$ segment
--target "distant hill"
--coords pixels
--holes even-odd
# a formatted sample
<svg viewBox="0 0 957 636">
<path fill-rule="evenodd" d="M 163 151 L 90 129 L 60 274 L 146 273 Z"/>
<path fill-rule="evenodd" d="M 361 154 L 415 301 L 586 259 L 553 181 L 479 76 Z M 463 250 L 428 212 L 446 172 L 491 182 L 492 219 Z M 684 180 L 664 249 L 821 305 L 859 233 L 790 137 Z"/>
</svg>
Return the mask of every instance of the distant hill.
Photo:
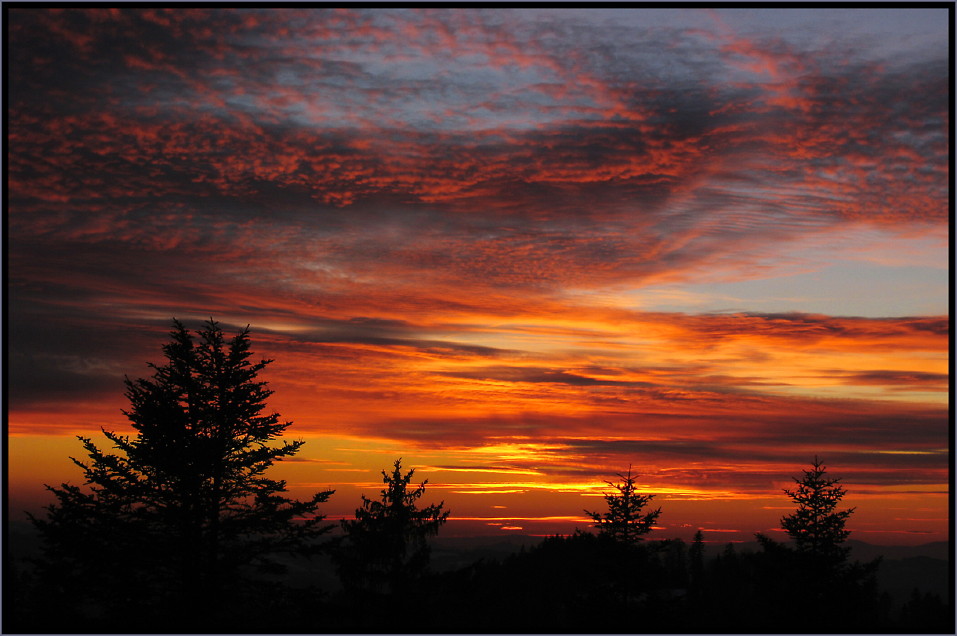
<svg viewBox="0 0 957 636">
<path fill-rule="evenodd" d="M 949 552 L 949 542 L 941 541 L 912 546 L 898 546 L 876 545 L 853 539 L 849 539 L 845 544 L 851 548 L 851 558 L 863 561 L 867 561 L 881 556 L 885 559 L 900 559 L 912 557 L 928 557 L 947 561 L 950 557 Z"/>
</svg>

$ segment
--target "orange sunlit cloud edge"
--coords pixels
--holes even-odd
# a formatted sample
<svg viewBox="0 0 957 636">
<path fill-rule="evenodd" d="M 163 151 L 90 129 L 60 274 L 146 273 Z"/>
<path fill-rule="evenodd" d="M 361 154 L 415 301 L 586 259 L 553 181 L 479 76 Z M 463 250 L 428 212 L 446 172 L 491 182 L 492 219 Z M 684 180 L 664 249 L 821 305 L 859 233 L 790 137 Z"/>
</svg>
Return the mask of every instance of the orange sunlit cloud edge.
<svg viewBox="0 0 957 636">
<path fill-rule="evenodd" d="M 443 467 L 484 467 L 459 476 L 478 487 L 449 496 L 482 500 L 481 489 L 501 492 L 494 469 L 527 474 L 544 483 L 598 483 L 634 463 L 650 489 L 774 497 L 816 452 L 857 492 L 886 501 L 946 491 L 949 454 L 948 175 L 946 14 L 935 10 L 795 13 L 629 10 L 609 14 L 570 11 L 416 10 L 131 9 L 11 10 L 8 252 L 11 478 L 29 494 L 67 472 L 70 435 L 123 427 L 122 377 L 147 374 L 174 316 L 195 327 L 212 315 L 229 331 L 251 324 L 255 353 L 269 357 L 270 406 L 293 422 L 288 435 L 307 437 L 310 462 L 288 463 L 297 483 L 367 483 L 396 456 L 409 456 L 439 493 L 456 486 Z M 64 473 L 16 448 L 42 438 L 64 458 Z M 815 23 L 816 45 L 793 26 L 798 17 Z M 513 494 L 539 509 L 543 487 Z M 344 449 L 380 444 L 389 451 L 359 457 Z M 581 508 L 569 499 L 554 503 L 553 517 Z M 334 515 L 355 504 L 335 501 Z"/>
</svg>

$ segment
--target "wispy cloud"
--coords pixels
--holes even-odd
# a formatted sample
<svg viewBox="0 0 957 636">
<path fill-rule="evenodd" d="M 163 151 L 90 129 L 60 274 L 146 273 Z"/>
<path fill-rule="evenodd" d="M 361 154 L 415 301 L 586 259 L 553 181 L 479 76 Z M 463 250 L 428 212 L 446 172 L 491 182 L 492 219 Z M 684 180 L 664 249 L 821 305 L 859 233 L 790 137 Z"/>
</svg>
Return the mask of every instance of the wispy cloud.
<svg viewBox="0 0 957 636">
<path fill-rule="evenodd" d="M 212 316 L 230 330 L 251 324 L 257 353 L 276 360 L 267 373 L 277 406 L 304 433 L 383 439 L 452 454 L 431 462 L 435 469 L 591 479 L 640 460 L 660 488 L 756 493 L 773 487 L 783 468 L 821 451 L 837 457 L 853 477 L 873 484 L 936 483 L 946 459 L 932 450 L 946 447 L 950 317 L 920 308 L 939 305 L 945 288 L 923 280 L 919 267 L 945 267 L 949 202 L 947 11 L 878 9 L 764 12 L 633 10 L 147 8 L 11 8 L 9 11 L 8 252 L 10 429 L 18 434 L 115 427 L 122 404 L 122 377 L 146 374 L 173 316 L 194 325 Z M 851 298 L 828 316 L 801 305 L 806 295 L 788 287 L 787 274 L 807 276 L 851 262 L 872 299 L 888 292 L 887 271 L 915 295 L 897 302 L 914 311 L 876 312 Z M 728 282 L 781 279 L 780 292 L 757 299 L 691 287 Z M 486 462 L 462 462 L 455 453 L 484 448 Z M 767 310 L 783 297 L 795 311 Z M 671 298 L 695 312 L 662 308 Z"/>
</svg>

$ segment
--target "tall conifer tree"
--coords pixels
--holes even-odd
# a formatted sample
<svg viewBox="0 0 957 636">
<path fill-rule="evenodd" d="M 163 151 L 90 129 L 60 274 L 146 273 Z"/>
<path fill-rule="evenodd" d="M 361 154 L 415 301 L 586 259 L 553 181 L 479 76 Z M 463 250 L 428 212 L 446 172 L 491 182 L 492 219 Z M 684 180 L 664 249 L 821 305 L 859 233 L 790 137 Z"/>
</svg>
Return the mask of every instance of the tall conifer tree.
<svg viewBox="0 0 957 636">
<path fill-rule="evenodd" d="M 286 483 L 264 475 L 273 463 L 297 454 L 304 442 L 278 440 L 290 423 L 281 421 L 278 413 L 265 413 L 266 399 L 273 393 L 256 377 L 272 360 L 252 361 L 248 326 L 227 342 L 218 324 L 210 319 L 194 337 L 179 321 L 174 321 L 170 342 L 162 347 L 166 360 L 162 365 L 151 364 L 153 377 L 125 381 L 130 408 L 124 412 L 136 434 L 132 436 L 103 431 L 117 453 L 102 452 L 89 438 L 79 437 L 89 460 L 70 459 L 83 470 L 86 489 L 70 484 L 47 488 L 57 497 L 44 518 L 33 518 L 45 544 L 41 572 L 62 591 L 106 612 L 122 606 L 138 617 L 151 610 L 163 615 L 178 611 L 184 618 L 213 615 L 227 607 L 229 594 L 249 566 L 276 569 L 270 554 L 304 549 L 330 528 L 315 511 L 334 491 L 322 491 L 303 501 L 285 497 Z"/>
<path fill-rule="evenodd" d="M 792 538 L 798 551 L 829 560 L 842 562 L 846 559 L 849 549 L 841 546 L 850 534 L 845 528 L 846 521 L 855 509 L 836 510 L 846 491 L 839 483 L 840 479 L 828 477 L 823 462 L 815 457 L 810 470 L 804 470 L 804 475 L 802 479 L 793 478 L 797 485 L 796 490 L 784 489 L 784 491 L 798 506 L 797 511 L 781 518 L 781 526 Z"/>
</svg>

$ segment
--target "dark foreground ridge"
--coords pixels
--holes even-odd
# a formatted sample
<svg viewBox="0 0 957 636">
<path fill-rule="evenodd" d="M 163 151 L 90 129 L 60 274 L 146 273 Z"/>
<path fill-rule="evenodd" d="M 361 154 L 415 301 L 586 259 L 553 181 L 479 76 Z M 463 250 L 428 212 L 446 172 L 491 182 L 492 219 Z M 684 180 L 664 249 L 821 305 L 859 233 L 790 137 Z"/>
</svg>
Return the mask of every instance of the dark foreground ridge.
<svg viewBox="0 0 957 636">
<path fill-rule="evenodd" d="M 579 533 L 566 537 L 439 537 L 433 540 L 431 570 L 414 584 L 393 593 L 346 594 L 335 575 L 328 554 L 304 558 L 286 556 L 278 560 L 287 568 L 283 574 L 253 576 L 235 602 L 236 613 L 202 630 L 186 616 L 162 620 L 146 607 L 141 618 L 104 615 L 96 605 L 50 608 L 41 589 L 29 587 L 29 558 L 36 555 L 37 539 L 29 524 L 13 523 L 10 528 L 9 574 L 28 586 L 7 591 L 4 618 L 5 633 L 185 633 L 203 631 L 218 633 L 869 633 L 953 633 L 952 613 L 947 602 L 951 567 L 944 557 L 949 546 L 942 542 L 910 547 L 873 545 L 857 541 L 851 542 L 852 555 L 871 559 L 883 554 L 870 598 L 846 595 L 831 607 L 838 615 L 823 614 L 828 586 L 813 589 L 813 607 L 798 615 L 800 592 L 787 583 L 768 581 L 770 577 L 782 578 L 758 542 L 732 545 L 705 544 L 698 558 L 693 545 L 679 541 L 648 541 L 636 550 L 626 550 L 593 534 Z M 874 613 L 853 612 L 861 603 Z"/>
</svg>

